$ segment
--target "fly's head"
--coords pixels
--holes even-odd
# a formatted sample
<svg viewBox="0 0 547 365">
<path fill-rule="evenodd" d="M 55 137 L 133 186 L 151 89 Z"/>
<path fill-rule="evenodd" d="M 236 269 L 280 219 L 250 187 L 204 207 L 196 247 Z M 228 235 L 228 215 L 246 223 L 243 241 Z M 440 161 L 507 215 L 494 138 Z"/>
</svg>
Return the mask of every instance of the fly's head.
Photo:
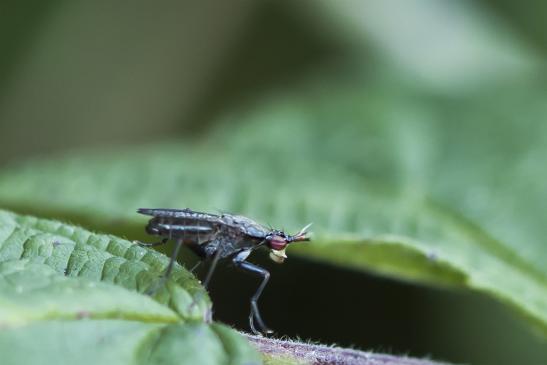
<svg viewBox="0 0 547 365">
<path fill-rule="evenodd" d="M 270 250 L 270 257 L 274 262 L 279 263 L 283 263 L 287 256 L 285 251 L 287 246 L 292 243 L 306 241 L 310 240 L 307 229 L 311 226 L 311 223 L 294 235 L 289 235 L 282 231 L 278 230 L 272 230 L 265 238 L 266 243 Z"/>
</svg>

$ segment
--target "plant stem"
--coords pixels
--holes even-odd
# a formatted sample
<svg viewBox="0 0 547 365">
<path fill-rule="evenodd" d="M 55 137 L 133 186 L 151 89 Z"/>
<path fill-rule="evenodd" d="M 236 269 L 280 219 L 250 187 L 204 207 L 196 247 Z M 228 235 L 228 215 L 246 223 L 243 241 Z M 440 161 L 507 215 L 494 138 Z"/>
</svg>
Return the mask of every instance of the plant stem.
<svg viewBox="0 0 547 365">
<path fill-rule="evenodd" d="M 274 358 L 293 359 L 295 363 L 330 365 L 440 365 L 447 364 L 432 361 L 407 357 L 373 353 L 350 349 L 307 343 L 269 338 L 245 334 L 251 343 L 254 344 L 261 353 L 271 356 L 275 362 Z"/>
</svg>

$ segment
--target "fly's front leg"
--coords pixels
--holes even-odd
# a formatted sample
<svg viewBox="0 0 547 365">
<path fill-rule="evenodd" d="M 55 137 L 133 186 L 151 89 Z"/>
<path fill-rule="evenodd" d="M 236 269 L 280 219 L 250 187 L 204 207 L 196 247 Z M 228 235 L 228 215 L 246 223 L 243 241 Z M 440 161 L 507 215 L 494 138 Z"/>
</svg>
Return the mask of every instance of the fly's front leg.
<svg viewBox="0 0 547 365">
<path fill-rule="evenodd" d="M 257 302 L 261 294 L 268 282 L 270 275 L 268 271 L 256 265 L 250 263 L 245 260 L 250 253 L 250 251 L 242 251 L 233 258 L 233 261 L 236 267 L 242 270 L 262 277 L 262 281 L 255 293 L 251 298 L 251 312 L 249 318 L 250 327 L 253 333 L 257 335 L 273 333 L 273 331 L 266 326 L 262 318 L 258 308 Z M 255 327 L 254 323 L 255 319 L 261 331 L 258 331 Z"/>
<path fill-rule="evenodd" d="M 167 243 L 169 239 L 167 238 L 165 238 L 158 242 L 148 243 L 137 241 L 132 241 L 142 247 L 153 247 L 165 244 Z"/>
</svg>

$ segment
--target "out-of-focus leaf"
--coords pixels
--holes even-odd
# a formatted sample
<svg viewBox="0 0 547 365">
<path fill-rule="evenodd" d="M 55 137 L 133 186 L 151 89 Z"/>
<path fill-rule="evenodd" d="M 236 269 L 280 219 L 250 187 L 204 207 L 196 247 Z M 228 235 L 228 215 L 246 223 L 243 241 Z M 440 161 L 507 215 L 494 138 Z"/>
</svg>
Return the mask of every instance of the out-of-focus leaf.
<svg viewBox="0 0 547 365">
<path fill-rule="evenodd" d="M 547 327 L 547 250 L 544 243 L 546 214 L 542 206 L 547 194 L 543 184 L 543 158 L 546 154 L 547 132 L 541 116 L 547 115 L 543 90 L 539 88 L 533 92 L 501 91 L 464 100 L 448 100 L 428 98 L 405 98 L 394 92 L 356 90 L 333 96 L 331 92 L 272 102 L 253 112 L 239 113 L 226 122 L 209 144 L 194 146 L 176 143 L 89 155 L 77 155 L 49 161 L 35 161 L 15 167 L 0 177 L 0 201 L 14 208 L 35 211 L 44 210 L 112 229 L 122 226 L 126 232 L 141 231 L 144 220 L 133 213 L 137 207 L 187 207 L 206 210 L 226 210 L 245 214 L 267 223 L 294 231 L 309 222 L 314 222 L 314 242 L 293 247 L 288 251 L 342 265 L 439 285 L 454 285 L 484 292 L 517 309 L 546 333 Z"/>
<path fill-rule="evenodd" d="M 490 10 L 498 16 L 502 17 L 522 34 L 528 42 L 537 44 L 544 55 L 547 48 L 547 26 L 545 20 L 545 15 L 547 12 L 547 3 L 540 1 L 530 2 L 525 6 L 519 6 L 519 4 L 508 0 L 484 0 L 481 2 L 488 6 Z"/>
<path fill-rule="evenodd" d="M 332 27 L 332 31 L 337 30 L 346 37 L 355 38 L 356 49 L 363 44 L 371 45 L 376 49 L 375 53 L 384 57 L 387 62 L 396 66 L 402 78 L 421 86 L 443 92 L 466 91 L 482 85 L 496 83 L 502 80 L 517 80 L 528 77 L 536 71 L 541 62 L 527 42 L 512 33 L 512 27 L 495 18 L 477 2 L 462 2 L 426 0 L 375 0 L 365 1 L 343 0 L 334 2 L 330 1 L 321 1 L 324 22 Z M 317 2 L 310 2 L 314 8 L 317 8 Z"/>
<path fill-rule="evenodd" d="M 3 364 L 98 364 L 259 364 L 261 359 L 246 339 L 231 329 L 216 324 L 208 325 L 200 321 L 209 305 L 207 296 L 192 275 L 177 265 L 172 279 L 168 283 L 168 290 L 160 294 L 156 300 L 138 292 L 159 276 L 165 266 L 167 258 L 156 252 L 144 249 L 116 237 L 93 234 L 83 229 L 52 221 L 18 216 L 1 210 L 0 215 L 0 348 Z M 187 310 L 193 299 L 194 294 L 196 310 Z"/>
<path fill-rule="evenodd" d="M 136 140 L 148 135 L 173 131 L 182 120 L 190 123 L 195 119 L 189 118 L 230 54 L 256 5 L 248 2 L 234 1 L 229 4 L 201 1 L 197 3 L 162 1 L 153 4 L 146 1 L 134 1 L 130 7 L 123 3 L 75 1 L 52 1 L 42 19 L 23 9 L 45 7 L 40 4 L 26 4 L 15 7 L 3 6 L 1 20 L 16 20 L 17 26 L 29 33 L 26 42 L 17 46 L 24 50 L 15 56 L 2 47 L 2 59 L 9 60 L 9 77 L 4 77 L 0 86 L 0 123 L 3 127 L 0 142 L 4 145 L 2 158 L 20 156 L 28 151 L 53 151 L 71 146 L 89 145 L 107 139 L 113 143 Z M 16 36 L 20 31 L 13 26 L 5 31 L 10 39 L 22 39 Z M 30 142 L 26 149 L 19 149 L 14 140 Z M 62 130 L 64 133 L 47 133 L 51 130 Z"/>
</svg>

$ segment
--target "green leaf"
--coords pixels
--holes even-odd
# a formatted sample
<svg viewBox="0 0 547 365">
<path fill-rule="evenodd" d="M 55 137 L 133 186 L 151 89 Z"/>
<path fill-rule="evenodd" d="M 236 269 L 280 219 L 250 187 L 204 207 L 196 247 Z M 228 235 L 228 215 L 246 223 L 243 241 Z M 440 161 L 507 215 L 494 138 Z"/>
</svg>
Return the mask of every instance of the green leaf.
<svg viewBox="0 0 547 365">
<path fill-rule="evenodd" d="M 57 274 L 97 281 L 110 282 L 138 292 L 144 292 L 158 281 L 169 260 L 168 258 L 157 252 L 143 248 L 136 244 L 110 235 L 98 235 L 81 228 L 49 220 L 42 220 L 28 216 L 20 216 L 4 211 L 0 211 L 0 262 L 27 259 L 34 263 L 44 263 L 53 269 Z M 158 302 L 169 305 L 183 319 L 203 319 L 211 304 L 206 293 L 192 274 L 177 265 L 173 272 L 171 282 L 156 295 Z M 182 285 L 174 285 L 174 281 Z M 195 300 L 195 305 L 190 305 Z"/>
<path fill-rule="evenodd" d="M 30 259 L 4 261 L 0 263 L 0 291 L 2 295 L 0 299 L 0 327 L 13 327 L 28 324 L 38 320 L 59 319 L 104 318 L 120 318 L 148 322 L 177 322 L 181 320 L 175 312 L 148 297 L 126 289 L 103 282 L 98 282 L 83 278 L 66 277 L 61 275 L 50 266 Z"/>
<path fill-rule="evenodd" d="M 255 351 L 239 334 L 232 330 L 228 332 L 220 330 L 221 326 L 195 323 L 189 324 L 161 324 L 112 319 L 113 320 L 95 320 L 67 321 L 55 320 L 39 321 L 27 326 L 0 331 L 0 350 L 3 356 L 3 364 L 9 365 L 22 364 L 97 364 L 101 363 L 116 364 L 259 364 L 260 360 Z M 237 343 L 237 351 L 227 346 L 227 344 Z"/>
<path fill-rule="evenodd" d="M 337 94 L 303 92 L 290 99 L 275 99 L 251 112 L 237 113 L 226 119 L 208 141 L 199 144 L 173 143 L 132 149 L 67 156 L 63 158 L 25 163 L 4 172 L 0 179 L 0 201 L 16 209 L 65 216 L 99 227 L 133 235 L 141 231 L 146 220 L 133 212 L 140 207 L 188 207 L 204 210 L 222 210 L 238 212 L 293 232 L 309 222 L 314 222 L 314 242 L 293 247 L 288 251 L 325 261 L 424 283 L 462 287 L 486 293 L 518 310 L 543 332 L 547 334 L 547 282 L 546 213 L 542 202 L 547 201 L 543 163 L 547 147 L 547 128 L 540 117 L 546 115 L 545 90 L 514 89 L 507 92 L 488 90 L 469 99 L 445 99 L 382 89 L 357 89 Z"/>
<path fill-rule="evenodd" d="M 113 236 L 94 234 L 83 229 L 53 221 L 19 216 L 0 210 L 0 349 L 3 364 L 70 364 L 79 363 L 90 364 L 105 363 L 130 364 L 259 364 L 260 359 L 256 351 L 241 335 L 221 325 L 203 323 L 203 319 L 210 308 L 210 301 L 203 289 L 192 275 L 177 264 L 166 288 L 154 298 L 140 293 L 158 280 L 167 263 L 168 257 Z M 196 309 L 190 309 L 194 300 Z"/>
</svg>

